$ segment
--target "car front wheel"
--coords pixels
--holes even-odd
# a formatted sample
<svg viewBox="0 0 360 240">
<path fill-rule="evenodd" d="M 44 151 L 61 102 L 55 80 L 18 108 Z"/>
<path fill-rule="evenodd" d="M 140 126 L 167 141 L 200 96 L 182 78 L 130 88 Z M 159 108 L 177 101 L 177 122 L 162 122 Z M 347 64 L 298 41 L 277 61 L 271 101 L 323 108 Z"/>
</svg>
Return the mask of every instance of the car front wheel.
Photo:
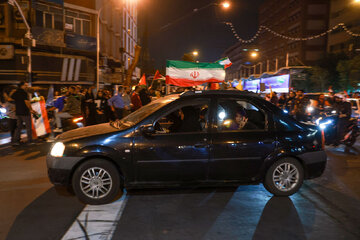
<svg viewBox="0 0 360 240">
<path fill-rule="evenodd" d="M 264 186 L 268 191 L 276 196 L 289 196 L 297 192 L 301 186 L 303 182 L 304 176 L 304 170 L 301 164 L 296 159 L 290 158 L 285 158 L 275 162 L 268 170 L 265 177 L 264 182 Z"/>
<path fill-rule="evenodd" d="M 120 176 L 118 171 L 116 167 L 110 162 L 104 159 L 92 159 L 87 161 L 82 164 L 75 170 L 72 181 L 73 188 L 75 193 L 79 200 L 85 203 L 93 205 L 106 204 L 112 202 L 119 192 L 121 184 Z"/>
</svg>

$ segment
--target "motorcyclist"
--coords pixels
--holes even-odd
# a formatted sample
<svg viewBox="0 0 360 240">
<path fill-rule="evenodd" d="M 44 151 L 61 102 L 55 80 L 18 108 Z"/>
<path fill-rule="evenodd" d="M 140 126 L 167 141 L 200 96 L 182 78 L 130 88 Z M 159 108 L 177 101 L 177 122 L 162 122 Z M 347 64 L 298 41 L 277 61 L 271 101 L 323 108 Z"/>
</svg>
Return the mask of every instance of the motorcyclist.
<svg viewBox="0 0 360 240">
<path fill-rule="evenodd" d="M 294 114 L 296 119 L 300 121 L 307 121 L 308 119 L 307 115 L 306 114 L 306 110 L 308 106 L 310 101 L 309 100 L 306 96 L 305 98 L 304 91 L 302 90 L 298 90 L 296 93 L 296 98 L 295 98 L 293 114 Z"/>
<path fill-rule="evenodd" d="M 340 144 L 341 140 L 343 140 L 345 133 L 345 131 L 348 126 L 350 122 L 349 120 L 352 112 L 351 105 L 349 102 L 343 101 L 343 97 L 341 96 L 335 96 L 334 98 L 334 102 L 333 107 L 337 114 L 338 114 L 337 131 L 337 135 L 335 145 L 336 145 Z"/>
<path fill-rule="evenodd" d="M 62 111 L 55 114 L 57 128 L 53 131 L 56 132 L 62 132 L 62 128 L 61 119 L 64 118 L 71 118 L 76 115 L 80 115 L 81 113 L 81 102 L 80 97 L 76 94 L 76 90 L 75 87 L 71 86 L 68 91 L 68 95 L 66 99 L 66 102 Z"/>
<path fill-rule="evenodd" d="M 325 95 L 324 94 L 320 94 L 317 100 L 315 102 L 314 100 L 313 107 L 314 107 L 316 112 L 314 113 L 317 115 L 322 115 L 324 113 L 325 107 L 329 107 L 332 105 L 325 99 Z"/>
</svg>

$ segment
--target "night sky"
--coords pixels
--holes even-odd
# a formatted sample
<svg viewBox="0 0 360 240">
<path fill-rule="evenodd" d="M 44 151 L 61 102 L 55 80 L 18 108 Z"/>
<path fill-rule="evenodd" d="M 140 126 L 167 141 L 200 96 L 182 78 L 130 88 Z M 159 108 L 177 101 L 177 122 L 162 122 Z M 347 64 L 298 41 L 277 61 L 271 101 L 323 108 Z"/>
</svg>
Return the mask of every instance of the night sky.
<svg viewBox="0 0 360 240">
<path fill-rule="evenodd" d="M 141 2 L 139 15 L 147 11 L 149 24 L 149 47 L 150 55 L 155 61 L 155 67 L 161 69 L 165 68 L 166 60 L 180 60 L 184 53 L 192 52 L 195 49 L 199 51 L 199 56 L 197 60 L 204 62 L 212 62 L 218 60 L 227 48 L 236 43 L 236 40 L 228 27 L 221 22 L 226 21 L 231 21 L 241 37 L 248 38 L 252 36 L 256 33 L 258 26 L 258 9 L 260 5 L 264 0 L 231 0 L 231 9 L 225 11 L 218 6 L 211 6 L 194 14 L 191 14 L 194 8 L 201 8 L 214 1 L 212 0 L 137 0 Z M 183 16 L 189 14 L 186 18 L 168 27 L 165 31 L 159 32 L 160 28 L 175 21 Z"/>
</svg>

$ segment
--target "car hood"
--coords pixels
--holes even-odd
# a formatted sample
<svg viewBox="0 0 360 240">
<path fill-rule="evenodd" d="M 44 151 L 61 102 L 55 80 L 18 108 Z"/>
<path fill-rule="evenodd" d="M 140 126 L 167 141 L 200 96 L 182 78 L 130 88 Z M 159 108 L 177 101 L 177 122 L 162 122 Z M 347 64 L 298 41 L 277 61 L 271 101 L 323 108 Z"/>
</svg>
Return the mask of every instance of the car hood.
<svg viewBox="0 0 360 240">
<path fill-rule="evenodd" d="M 77 139 L 89 137 L 97 135 L 100 135 L 118 131 L 120 130 L 113 127 L 108 123 L 103 123 L 105 124 L 100 124 L 86 127 L 73 130 L 63 133 L 57 137 L 57 140 L 64 141 L 71 141 Z"/>
</svg>

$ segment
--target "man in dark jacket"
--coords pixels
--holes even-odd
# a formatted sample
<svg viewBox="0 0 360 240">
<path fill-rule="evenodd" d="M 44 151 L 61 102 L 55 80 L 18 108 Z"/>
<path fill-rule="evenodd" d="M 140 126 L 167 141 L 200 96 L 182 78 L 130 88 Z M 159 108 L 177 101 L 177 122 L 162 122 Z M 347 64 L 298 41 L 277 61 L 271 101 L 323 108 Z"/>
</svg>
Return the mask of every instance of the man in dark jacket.
<svg viewBox="0 0 360 240">
<path fill-rule="evenodd" d="M 17 118 L 17 127 L 15 132 L 13 145 L 20 145 L 20 136 L 22 128 L 22 126 L 24 122 L 26 127 L 27 133 L 27 140 L 29 144 L 32 144 L 32 131 L 31 114 L 38 114 L 32 109 L 28 94 L 28 93 L 24 90 L 28 88 L 28 84 L 25 82 L 21 82 L 18 89 L 13 93 L 11 97 L 15 102 L 15 106 L 16 110 L 15 110 Z"/>
</svg>

